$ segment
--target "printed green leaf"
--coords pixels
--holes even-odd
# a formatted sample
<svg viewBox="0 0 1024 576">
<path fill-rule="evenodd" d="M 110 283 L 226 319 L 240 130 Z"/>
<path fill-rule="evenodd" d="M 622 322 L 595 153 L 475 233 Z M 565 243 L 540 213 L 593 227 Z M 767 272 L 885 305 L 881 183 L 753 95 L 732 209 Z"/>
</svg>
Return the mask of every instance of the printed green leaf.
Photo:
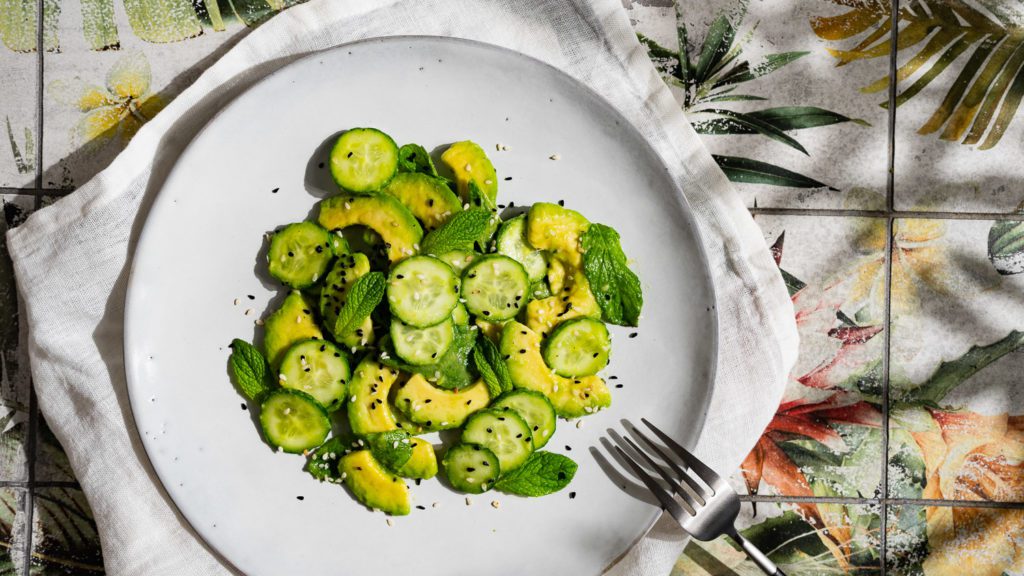
<svg viewBox="0 0 1024 576">
<path fill-rule="evenodd" d="M 790 52 L 767 55 L 763 61 L 751 68 L 748 62 L 742 62 L 728 72 L 714 81 L 713 88 L 750 81 L 773 72 L 811 52 Z"/>
<path fill-rule="evenodd" d="M 99 51 L 119 47 L 119 40 L 117 27 L 114 18 L 114 11 L 113 0 L 80 0 L 81 6 L 83 33 L 92 50 Z"/>
<path fill-rule="evenodd" d="M 130 24 L 136 36 L 145 41 L 157 43 L 175 42 L 200 35 L 203 30 L 190 0 L 124 0 L 123 4 Z"/>
<path fill-rule="evenodd" d="M 647 50 L 648 54 L 659 73 L 663 79 L 675 81 L 683 81 L 683 68 L 680 64 L 679 56 L 673 51 L 660 45 L 652 39 L 638 32 L 637 36 L 639 41 Z"/>
<path fill-rule="evenodd" d="M 259 350 L 244 340 L 234 339 L 231 344 L 232 352 L 229 359 L 229 364 L 237 386 L 248 399 L 256 400 L 274 385 L 268 362 Z"/>
<path fill-rule="evenodd" d="M 600 224 L 592 224 L 582 236 L 580 240 L 583 251 L 583 263 L 584 273 L 602 311 L 603 320 L 613 324 L 634 326 L 638 324 L 643 302 L 642 290 L 639 279 L 633 271 L 629 269 L 626 257 L 621 247 L 619 234 L 613 228 Z"/>
<path fill-rule="evenodd" d="M 812 106 L 788 106 L 759 110 L 747 113 L 748 116 L 756 118 L 770 124 L 783 131 L 811 128 L 847 122 L 852 122 L 865 126 L 871 126 L 865 120 L 853 119 L 838 113 Z"/>
<path fill-rule="evenodd" d="M 356 280 L 350 288 L 345 304 L 337 316 L 333 329 L 333 334 L 347 334 L 355 331 L 380 303 L 384 297 L 386 286 L 386 279 L 382 272 L 370 272 Z"/>
<path fill-rule="evenodd" d="M 988 258 L 998 272 L 1002 275 L 1012 275 L 1024 272 L 1024 222 L 1006 220 L 995 222 L 990 229 L 988 239 Z"/>
<path fill-rule="evenodd" d="M 699 133 L 718 134 L 757 133 L 787 145 L 807 155 L 806 149 L 796 140 L 775 126 L 750 114 L 731 111 L 726 109 L 714 108 L 702 110 L 703 113 L 711 114 L 721 117 L 708 121 L 695 123 L 694 128 Z M 730 122 L 720 122 L 721 119 L 726 119 Z M 734 127 L 738 125 L 739 129 Z"/>
<path fill-rule="evenodd" d="M 827 187 L 824 183 L 792 171 L 787 170 L 778 166 L 747 158 L 718 155 L 712 156 L 729 179 L 734 182 L 752 183 L 800 188 L 810 188 Z M 829 190 L 837 191 L 837 190 L 828 186 Z"/>
<path fill-rule="evenodd" d="M 553 493 L 562 489 L 572 481 L 578 466 L 573 460 L 565 456 L 545 451 L 539 451 L 532 453 L 521 466 L 499 478 L 493 487 L 497 490 L 506 493 L 530 497 L 538 497 Z"/>
<path fill-rule="evenodd" d="M 473 362 L 486 385 L 491 398 L 495 398 L 508 391 L 512 390 L 513 386 L 508 368 L 498 349 L 493 342 L 482 334 L 478 334 L 476 345 L 473 351 Z"/>
<path fill-rule="evenodd" d="M 367 443 L 374 458 L 388 470 L 395 472 L 401 468 L 411 457 L 413 449 L 409 439 L 409 434 L 403 430 L 392 430 L 387 432 L 374 433 L 367 436 Z"/>
<path fill-rule="evenodd" d="M 703 47 L 697 63 L 694 80 L 698 83 L 702 83 L 714 73 L 719 63 L 729 50 L 734 39 L 735 31 L 726 16 L 720 15 L 714 21 L 709 29 Z"/>
<path fill-rule="evenodd" d="M 702 100 L 704 103 L 718 102 L 741 101 L 764 101 L 768 100 L 767 98 L 751 95 L 716 93 L 718 94 L 710 95 Z"/>
<path fill-rule="evenodd" d="M 312 452 L 306 465 L 306 470 L 316 479 L 322 481 L 336 482 L 340 480 L 340 474 L 338 470 L 338 463 L 347 447 L 345 442 L 340 437 L 333 437 Z"/>
<path fill-rule="evenodd" d="M 472 251 L 476 243 L 486 243 L 493 228 L 493 222 L 496 218 L 493 212 L 484 208 L 470 208 L 455 214 L 441 226 L 428 234 L 421 243 L 421 253 L 427 254 L 438 255 L 457 250 Z"/>
<path fill-rule="evenodd" d="M 785 270 L 781 268 L 779 270 L 782 276 L 788 292 L 790 296 L 794 295 L 806 286 L 806 283 Z"/>
<path fill-rule="evenodd" d="M 405 144 L 399 150 L 399 170 L 405 172 L 419 172 L 430 176 L 437 177 L 438 173 L 429 154 L 422 146 L 415 144 Z"/>
<path fill-rule="evenodd" d="M 0 41 L 9 49 L 16 52 L 31 52 L 36 50 L 37 40 L 36 27 L 37 5 L 35 0 L 6 0 L 0 4 Z"/>
<path fill-rule="evenodd" d="M 901 400 L 903 404 L 917 404 L 938 405 L 951 391 L 985 367 L 1006 355 L 1024 346 L 1024 332 L 1014 330 L 1003 338 L 989 345 L 972 347 L 962 356 L 954 360 L 943 362 L 925 382 L 904 394 Z"/>
</svg>

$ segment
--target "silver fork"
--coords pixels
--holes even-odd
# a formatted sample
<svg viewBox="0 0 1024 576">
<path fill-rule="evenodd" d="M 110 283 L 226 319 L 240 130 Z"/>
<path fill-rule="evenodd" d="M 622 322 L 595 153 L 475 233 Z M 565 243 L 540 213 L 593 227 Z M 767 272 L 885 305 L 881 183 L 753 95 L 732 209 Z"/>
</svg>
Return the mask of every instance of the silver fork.
<svg viewBox="0 0 1024 576">
<path fill-rule="evenodd" d="M 653 494 L 663 507 L 681 526 L 690 535 L 701 541 L 710 541 L 724 534 L 736 542 L 767 575 L 786 576 L 767 556 L 737 531 L 735 524 L 740 508 L 740 498 L 719 475 L 666 434 L 645 419 L 640 420 L 675 454 L 695 476 L 704 482 L 703 486 L 689 473 L 682 468 L 657 445 L 627 421 L 623 421 L 631 434 L 642 440 L 670 470 L 659 464 L 645 451 L 630 439 L 621 436 L 609 428 L 609 434 L 615 443 L 614 450 Z M 620 446 L 624 443 L 642 458 L 668 485 L 681 502 L 668 493 L 644 468 Z"/>
</svg>

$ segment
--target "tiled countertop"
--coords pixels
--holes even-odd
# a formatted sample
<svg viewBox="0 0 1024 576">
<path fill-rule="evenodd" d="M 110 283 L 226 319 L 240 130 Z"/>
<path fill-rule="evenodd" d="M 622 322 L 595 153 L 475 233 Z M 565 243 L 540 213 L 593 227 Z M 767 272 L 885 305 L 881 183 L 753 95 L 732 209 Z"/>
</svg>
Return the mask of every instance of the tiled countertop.
<svg viewBox="0 0 1024 576">
<path fill-rule="evenodd" d="M 775 253 L 794 300 L 802 340 L 801 357 L 775 419 L 732 482 L 745 497 L 744 532 L 793 575 L 861 573 L 1024 575 L 1024 261 L 1024 116 L 1016 109 L 1024 93 L 1024 2 L 1016 0 L 740 0 L 639 0 L 628 6 L 632 20 L 683 107 L 738 188 Z M 293 0 L 124 0 L 9 0 L 0 4 L 0 179 L 5 230 L 82 183 L 108 164 L 135 132 L 247 30 Z M 95 524 L 62 451 L 36 410 L 10 262 L 5 253 L 0 264 L 0 574 L 101 574 L 102 562 Z M 689 545 L 672 575 L 758 574 L 726 541 Z"/>
</svg>

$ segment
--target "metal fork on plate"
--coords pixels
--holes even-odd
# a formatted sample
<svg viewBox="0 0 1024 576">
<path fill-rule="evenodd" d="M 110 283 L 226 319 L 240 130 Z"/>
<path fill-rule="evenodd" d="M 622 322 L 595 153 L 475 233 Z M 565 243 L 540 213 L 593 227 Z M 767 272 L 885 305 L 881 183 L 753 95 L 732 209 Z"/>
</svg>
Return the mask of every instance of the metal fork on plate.
<svg viewBox="0 0 1024 576">
<path fill-rule="evenodd" d="M 702 541 L 712 540 L 724 534 L 736 542 L 765 573 L 774 576 L 786 576 L 773 562 L 752 543 L 739 534 L 734 525 L 740 509 L 740 498 L 719 475 L 670 437 L 645 419 L 640 419 L 686 466 L 681 466 L 660 447 L 631 424 L 626 422 L 628 432 L 643 442 L 649 449 L 645 451 L 629 438 L 621 436 L 610 430 L 614 450 L 653 494 L 667 512 L 693 537 Z M 679 499 L 668 493 L 654 477 L 624 449 L 624 444 L 657 473 Z M 648 452 L 654 453 L 664 464 L 657 463 Z M 693 475 L 703 481 L 704 486 L 697 482 Z"/>
</svg>

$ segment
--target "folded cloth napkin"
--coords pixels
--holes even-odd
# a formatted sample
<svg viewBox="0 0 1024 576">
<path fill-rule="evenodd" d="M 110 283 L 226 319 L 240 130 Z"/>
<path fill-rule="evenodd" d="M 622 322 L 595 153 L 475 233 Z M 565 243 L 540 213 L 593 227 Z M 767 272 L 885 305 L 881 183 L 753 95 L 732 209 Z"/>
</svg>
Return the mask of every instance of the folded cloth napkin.
<svg viewBox="0 0 1024 576">
<path fill-rule="evenodd" d="M 737 194 L 696 135 L 639 44 L 619 0 L 315 0 L 282 13 L 244 38 L 137 134 L 125 151 L 105 170 L 74 193 L 35 214 L 7 236 L 29 329 L 29 350 L 34 383 L 43 414 L 66 451 L 95 515 L 108 575 L 182 576 L 232 573 L 231 567 L 198 539 L 164 493 L 149 464 L 130 412 L 123 362 L 123 309 L 130 259 L 148 207 L 174 159 L 199 129 L 231 98 L 273 70 L 305 54 L 362 38 L 414 34 L 462 37 L 509 47 L 554 65 L 601 93 L 642 132 L 666 163 L 694 211 L 715 284 L 719 317 L 719 355 L 715 388 L 696 452 L 720 472 L 734 471 L 772 417 L 797 351 L 797 337 L 791 303 L 761 235 Z M 608 571 L 612 574 L 668 575 L 685 542 L 685 534 L 670 520 L 663 517 L 643 540 Z"/>
</svg>

